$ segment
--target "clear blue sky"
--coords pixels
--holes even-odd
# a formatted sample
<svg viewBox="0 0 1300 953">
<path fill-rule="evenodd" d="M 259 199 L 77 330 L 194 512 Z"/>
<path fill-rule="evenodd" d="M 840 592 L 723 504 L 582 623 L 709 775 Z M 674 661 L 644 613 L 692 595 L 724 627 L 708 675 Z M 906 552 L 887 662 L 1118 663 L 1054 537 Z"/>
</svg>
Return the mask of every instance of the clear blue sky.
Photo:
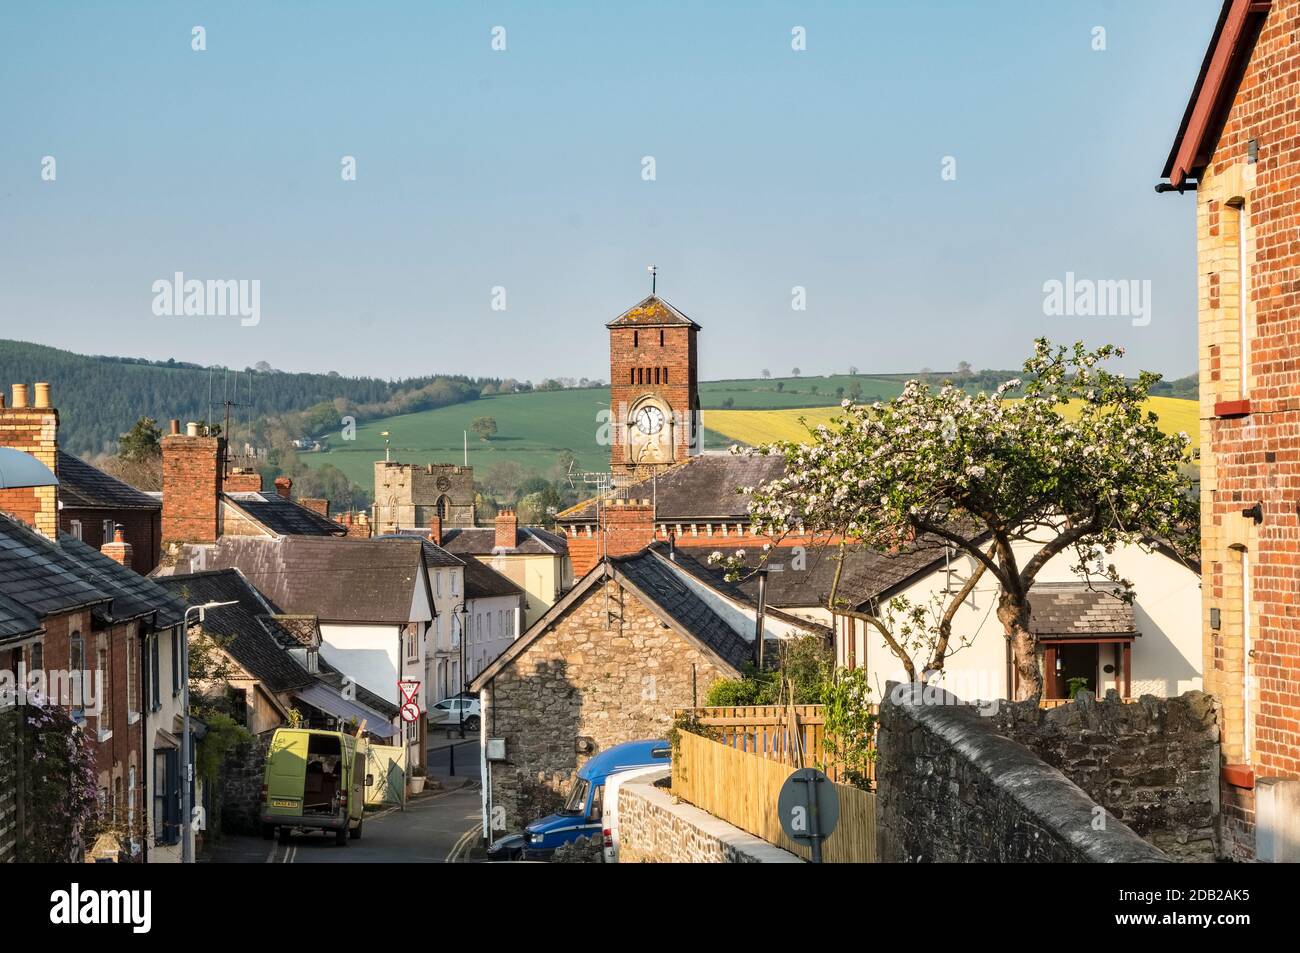
<svg viewBox="0 0 1300 953">
<path fill-rule="evenodd" d="M 647 264 L 658 264 L 663 296 L 700 322 L 703 378 L 844 370 L 1018 366 L 1035 335 L 1123 344 L 1138 365 L 1179 377 L 1195 370 L 1194 198 L 1152 192 L 1217 15 L 1220 0 L 1113 0 L 740 3 L 520 2 L 4 2 L 0 7 L 0 334 L 80 351 L 394 377 L 440 371 L 529 378 L 608 375 L 605 323 L 648 292 Z M 189 277 L 261 280 L 261 324 L 245 328 L 232 318 L 155 317 L 151 284 L 179 270 Z M 1151 280 L 1152 322 L 1043 315 L 1043 283 L 1071 271 L 1082 278 Z M 358 180 L 341 181 L 342 156 L 356 156 Z M 792 286 L 807 288 L 807 311 L 790 310 Z M 492 287 L 506 287 L 508 310 L 490 310 Z M 40 180 L 44 155 L 57 159 L 57 181 Z M 793 26 L 807 28 L 807 51 L 791 50 Z M 657 181 L 642 181 L 641 158 L 655 156 Z M 205 27 L 207 51 L 191 50 L 192 26 Z M 491 29 L 505 26 L 507 51 L 491 50 Z M 956 181 L 940 178 L 945 155 L 957 158 Z M 1106 51 L 1091 49 L 1093 27 L 1106 28 Z"/>
</svg>

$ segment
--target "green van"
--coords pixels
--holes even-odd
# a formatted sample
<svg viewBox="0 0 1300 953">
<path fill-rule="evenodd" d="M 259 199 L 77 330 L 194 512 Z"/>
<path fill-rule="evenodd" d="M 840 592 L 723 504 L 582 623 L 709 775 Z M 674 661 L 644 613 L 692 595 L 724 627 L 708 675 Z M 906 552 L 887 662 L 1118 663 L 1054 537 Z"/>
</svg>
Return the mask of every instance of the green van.
<svg viewBox="0 0 1300 953">
<path fill-rule="evenodd" d="M 263 804 L 261 813 L 262 835 L 268 839 L 274 836 L 278 827 L 281 842 L 287 842 L 294 830 L 320 830 L 334 835 L 338 844 L 345 845 L 349 837 L 355 839 L 361 836 L 365 799 L 365 752 L 355 736 L 337 731 L 280 728 L 275 731 L 268 753 L 262 795 Z"/>
</svg>

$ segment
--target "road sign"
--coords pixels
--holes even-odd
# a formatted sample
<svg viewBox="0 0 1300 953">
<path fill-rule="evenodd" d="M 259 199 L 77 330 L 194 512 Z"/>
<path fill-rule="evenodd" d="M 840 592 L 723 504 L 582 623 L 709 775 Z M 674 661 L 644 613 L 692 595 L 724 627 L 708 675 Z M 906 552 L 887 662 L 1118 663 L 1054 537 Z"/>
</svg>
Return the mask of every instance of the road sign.
<svg viewBox="0 0 1300 953">
<path fill-rule="evenodd" d="M 778 814 L 784 831 L 795 843 L 811 846 L 814 862 L 820 862 L 820 843 L 833 832 L 839 820 L 839 798 L 834 786 L 822 771 L 812 768 L 796 769 L 783 784 L 778 797 Z"/>
<path fill-rule="evenodd" d="M 414 703 L 421 684 L 420 680 L 412 680 L 404 679 L 398 681 L 398 686 L 401 693 L 401 698 L 403 703 L 410 702 Z"/>
<path fill-rule="evenodd" d="M 400 713 L 403 720 L 408 723 L 417 721 L 421 713 L 418 704 L 412 701 L 408 701 L 401 706 Z"/>
</svg>

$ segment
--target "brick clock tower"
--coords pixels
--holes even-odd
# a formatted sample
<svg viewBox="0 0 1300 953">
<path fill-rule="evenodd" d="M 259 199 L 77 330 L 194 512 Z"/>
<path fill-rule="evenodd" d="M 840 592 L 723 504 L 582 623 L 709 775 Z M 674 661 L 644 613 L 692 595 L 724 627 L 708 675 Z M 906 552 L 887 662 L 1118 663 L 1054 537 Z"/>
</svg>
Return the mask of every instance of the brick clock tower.
<svg viewBox="0 0 1300 953">
<path fill-rule="evenodd" d="M 611 469 L 616 485 L 625 485 L 636 479 L 652 475 L 697 453 L 700 443 L 700 423 L 697 369 L 697 324 L 653 293 L 608 324 L 610 333 L 611 387 Z"/>
</svg>

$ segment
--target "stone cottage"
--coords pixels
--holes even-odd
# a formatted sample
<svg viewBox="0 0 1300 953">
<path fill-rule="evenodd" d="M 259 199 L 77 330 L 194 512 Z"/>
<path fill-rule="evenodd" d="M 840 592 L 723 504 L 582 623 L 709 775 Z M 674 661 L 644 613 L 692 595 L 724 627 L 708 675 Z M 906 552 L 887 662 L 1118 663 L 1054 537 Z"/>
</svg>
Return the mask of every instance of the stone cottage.
<svg viewBox="0 0 1300 953">
<path fill-rule="evenodd" d="M 664 738 L 669 730 L 674 710 L 701 703 L 710 685 L 719 678 L 736 677 L 753 654 L 754 613 L 687 575 L 667 555 L 648 549 L 634 555 L 608 559 L 595 567 L 470 684 L 480 695 L 483 723 L 485 835 L 519 830 L 549 806 L 588 758 L 611 746 L 630 740 Z M 765 619 L 765 639 L 815 634 L 829 639 L 829 630 L 774 612 Z"/>
</svg>

